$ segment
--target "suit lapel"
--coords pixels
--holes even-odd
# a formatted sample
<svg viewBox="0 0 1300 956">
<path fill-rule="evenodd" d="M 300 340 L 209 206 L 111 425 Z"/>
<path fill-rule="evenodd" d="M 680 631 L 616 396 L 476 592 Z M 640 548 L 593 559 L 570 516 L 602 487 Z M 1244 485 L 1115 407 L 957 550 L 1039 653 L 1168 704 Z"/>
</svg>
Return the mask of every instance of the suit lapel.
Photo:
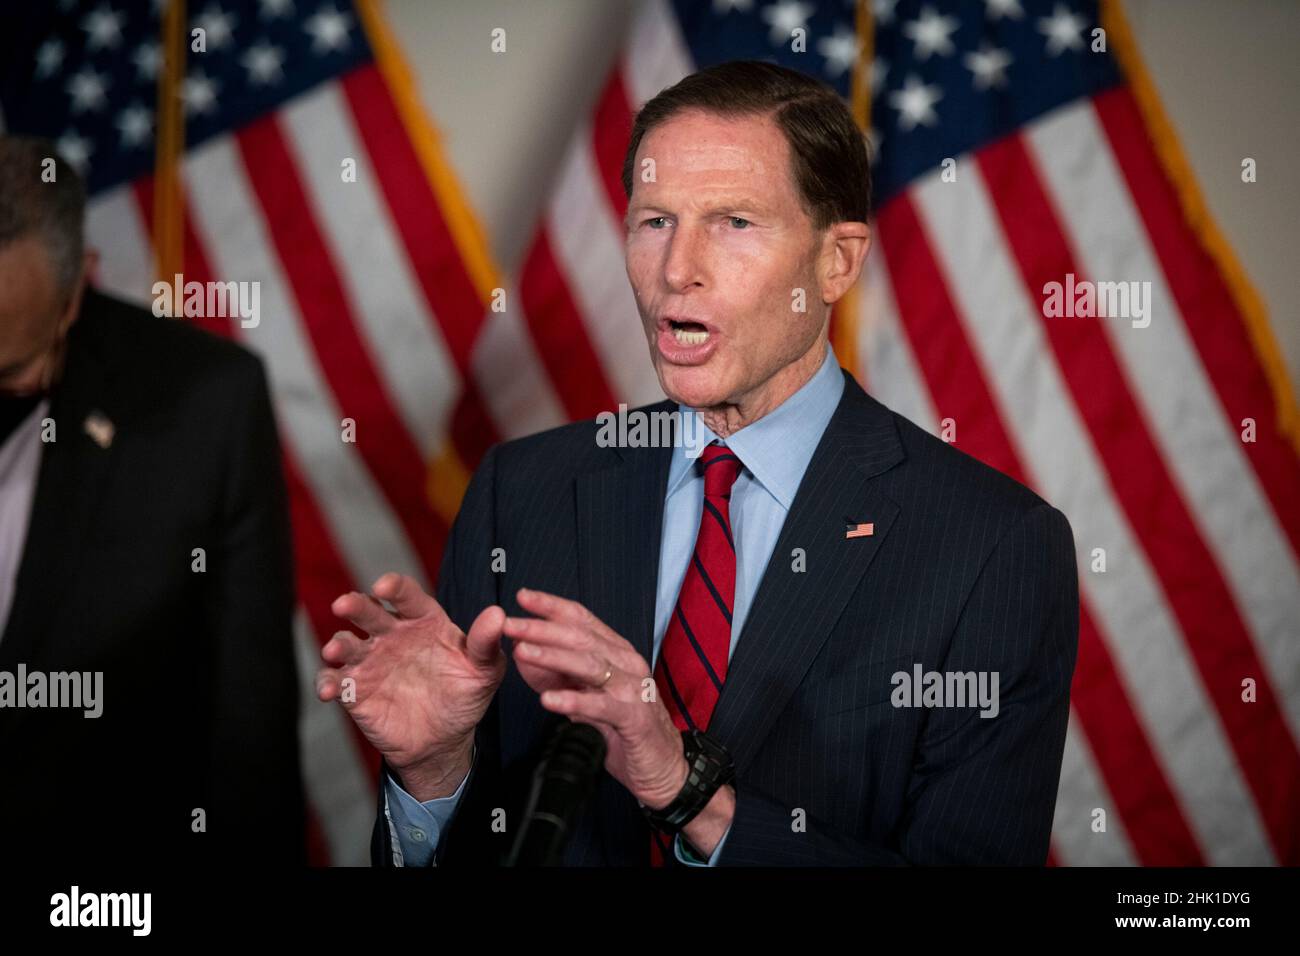
<svg viewBox="0 0 1300 956">
<path fill-rule="evenodd" d="M 647 662 L 651 662 L 664 501 L 673 449 L 669 448 L 618 448 L 611 452 L 611 466 L 579 476 L 576 483 L 579 601 L 634 646 Z M 606 862 L 649 861 L 649 830 L 634 799 L 626 789 L 607 778 L 600 783 L 606 798 L 596 800 L 597 831 L 604 843 L 601 851 Z M 676 404 L 667 401 L 643 410 L 649 412 L 672 411 Z"/>
<path fill-rule="evenodd" d="M 904 456 L 891 415 L 847 374 L 843 397 L 810 462 L 754 598 L 707 731 L 727 746 L 739 771 L 745 767 L 805 674 L 885 540 L 899 512 L 899 506 L 873 486 L 873 479 L 902 460 Z M 870 537 L 846 538 L 846 519 L 875 525 Z M 806 557 L 806 570 L 794 571 L 792 551 L 802 549 Z"/>
<path fill-rule="evenodd" d="M 56 391 L 49 415 L 55 421 L 56 441 L 44 445 L 22 559 L 19 566 L 13 603 L 0 648 L 0 669 L 9 669 L 19 661 L 31 663 L 58 629 L 61 609 L 70 605 L 67 599 L 77 585 L 79 565 L 96 518 L 98 504 L 114 458 L 115 443 L 102 427 L 87 428 L 87 420 L 121 426 L 119 408 L 109 387 L 109 372 L 90 322 L 77 321 L 70 334 L 63 382 Z"/>
<path fill-rule="evenodd" d="M 905 458 L 891 413 L 845 373 L 844 394 L 812 457 L 754 599 L 708 730 L 728 747 L 739 770 L 747 764 L 817 654 L 887 536 L 899 512 L 899 505 L 874 487 L 872 480 Z M 619 448 L 610 467 L 580 475 L 576 488 L 580 601 L 651 661 L 664 502 L 671 455 L 670 448 Z M 845 538 L 846 519 L 874 524 L 870 537 Z M 806 570 L 792 570 L 792 551 L 804 549 Z M 671 411 L 676 405 L 666 401 L 644 411 Z"/>
<path fill-rule="evenodd" d="M 581 602 L 601 620 L 635 646 L 647 661 L 651 661 L 664 501 L 672 448 L 613 448 L 616 460 L 610 467 L 578 476 L 576 494 Z M 674 402 L 662 402 L 643 410 L 649 413 L 674 410 Z"/>
</svg>

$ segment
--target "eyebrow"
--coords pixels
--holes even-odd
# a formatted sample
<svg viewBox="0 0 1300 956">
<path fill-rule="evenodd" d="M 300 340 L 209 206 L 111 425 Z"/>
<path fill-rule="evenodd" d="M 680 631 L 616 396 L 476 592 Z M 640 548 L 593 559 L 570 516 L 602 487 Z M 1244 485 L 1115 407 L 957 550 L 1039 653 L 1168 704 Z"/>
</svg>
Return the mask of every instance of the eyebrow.
<svg viewBox="0 0 1300 956">
<path fill-rule="evenodd" d="M 711 204 L 703 210 L 705 215 L 716 214 L 738 209 L 760 213 L 772 213 L 771 207 L 755 197 L 737 197 Z M 662 205 L 651 202 L 639 202 L 628 206 L 628 215 L 653 211 L 668 212 Z"/>
</svg>

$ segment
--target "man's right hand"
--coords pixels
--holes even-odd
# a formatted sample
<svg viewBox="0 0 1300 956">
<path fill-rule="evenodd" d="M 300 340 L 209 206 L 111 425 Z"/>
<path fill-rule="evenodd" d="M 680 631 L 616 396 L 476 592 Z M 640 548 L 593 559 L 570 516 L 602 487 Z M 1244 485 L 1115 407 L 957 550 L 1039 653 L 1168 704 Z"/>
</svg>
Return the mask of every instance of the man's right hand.
<svg viewBox="0 0 1300 956">
<path fill-rule="evenodd" d="M 388 572 L 374 583 L 371 596 L 350 592 L 334 600 L 331 611 L 367 634 L 365 641 L 349 631 L 338 631 L 320 651 L 326 665 L 316 675 L 317 694 L 321 701 L 340 700 L 368 740 L 377 748 L 400 777 L 404 788 L 420 801 L 451 795 L 469 770 L 475 729 L 504 676 L 507 662 L 500 643 L 506 613 L 497 605 L 484 608 L 466 635 L 452 622 L 438 603 L 407 576 Z M 384 609 L 379 600 L 390 602 L 396 613 Z"/>
</svg>

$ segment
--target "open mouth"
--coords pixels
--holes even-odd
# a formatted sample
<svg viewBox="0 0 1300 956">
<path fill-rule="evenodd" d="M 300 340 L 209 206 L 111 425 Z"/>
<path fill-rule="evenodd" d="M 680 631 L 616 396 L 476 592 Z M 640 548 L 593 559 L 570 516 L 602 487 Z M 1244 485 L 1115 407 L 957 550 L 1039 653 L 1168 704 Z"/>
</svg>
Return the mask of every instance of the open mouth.
<svg viewBox="0 0 1300 956">
<path fill-rule="evenodd" d="M 709 338 L 710 334 L 708 329 L 701 323 L 689 321 L 678 321 L 669 319 L 669 327 L 674 337 L 679 344 L 686 346 L 696 346 L 705 343 Z"/>
</svg>

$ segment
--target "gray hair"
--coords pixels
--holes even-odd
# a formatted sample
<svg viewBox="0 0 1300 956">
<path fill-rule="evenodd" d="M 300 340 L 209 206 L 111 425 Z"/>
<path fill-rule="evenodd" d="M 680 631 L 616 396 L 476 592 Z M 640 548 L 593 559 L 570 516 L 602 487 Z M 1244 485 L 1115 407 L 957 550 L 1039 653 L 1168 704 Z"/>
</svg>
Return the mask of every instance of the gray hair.
<svg viewBox="0 0 1300 956">
<path fill-rule="evenodd" d="M 60 156 L 53 142 L 43 138 L 0 134 L 0 248 L 35 233 L 45 242 L 59 287 L 69 293 L 80 275 L 84 246 L 84 216 L 86 197 L 84 181 L 72 164 Z"/>
</svg>

